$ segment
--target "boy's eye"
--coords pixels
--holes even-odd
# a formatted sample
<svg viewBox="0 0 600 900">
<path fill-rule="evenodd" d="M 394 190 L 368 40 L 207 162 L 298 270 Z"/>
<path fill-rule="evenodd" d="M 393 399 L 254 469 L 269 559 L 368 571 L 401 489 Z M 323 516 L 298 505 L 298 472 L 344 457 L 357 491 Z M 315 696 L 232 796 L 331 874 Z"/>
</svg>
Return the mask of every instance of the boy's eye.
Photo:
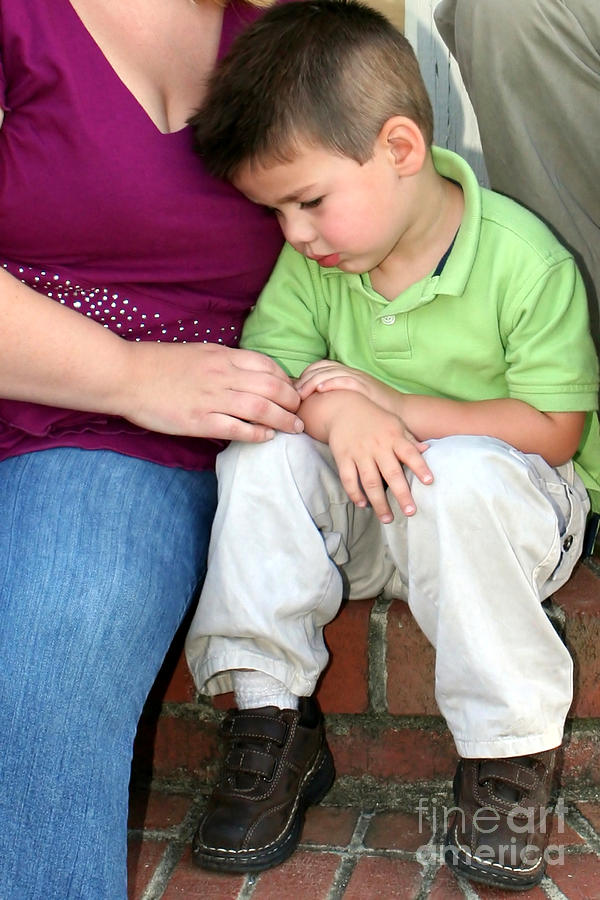
<svg viewBox="0 0 600 900">
<path fill-rule="evenodd" d="M 310 209 L 318 207 L 322 203 L 323 197 L 319 197 L 309 201 L 304 201 L 300 202 L 300 209 Z"/>
</svg>

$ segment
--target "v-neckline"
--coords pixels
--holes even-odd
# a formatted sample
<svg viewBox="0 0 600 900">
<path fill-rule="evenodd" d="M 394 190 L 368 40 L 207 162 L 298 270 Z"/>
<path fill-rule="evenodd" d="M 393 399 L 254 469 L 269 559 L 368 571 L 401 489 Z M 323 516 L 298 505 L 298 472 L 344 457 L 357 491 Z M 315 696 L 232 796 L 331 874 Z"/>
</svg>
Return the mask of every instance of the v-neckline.
<svg viewBox="0 0 600 900">
<path fill-rule="evenodd" d="M 189 126 L 186 122 L 179 129 L 163 131 L 133 91 L 118 73 L 95 38 L 89 30 L 70 0 L 64 0 L 82 31 L 84 38 L 88 40 L 98 55 L 103 59 L 108 71 L 125 92 L 138 110 L 157 135 L 166 139 L 174 135 L 180 135 L 188 130 Z M 221 20 L 221 27 L 215 60 L 215 65 L 223 55 L 223 46 L 226 30 L 226 21 L 233 4 L 229 2 L 223 9 L 223 14 Z"/>
</svg>

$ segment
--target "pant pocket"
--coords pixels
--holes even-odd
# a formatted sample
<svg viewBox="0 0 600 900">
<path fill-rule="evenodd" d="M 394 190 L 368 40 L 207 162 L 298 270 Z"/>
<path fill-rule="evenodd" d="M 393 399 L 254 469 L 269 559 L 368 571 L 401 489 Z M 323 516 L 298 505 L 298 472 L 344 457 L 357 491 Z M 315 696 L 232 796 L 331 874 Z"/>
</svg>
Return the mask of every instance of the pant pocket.
<svg viewBox="0 0 600 900">
<path fill-rule="evenodd" d="M 545 587 L 542 592 L 545 597 L 549 596 L 566 582 L 582 552 L 586 521 L 590 506 L 589 497 L 581 480 L 574 470 L 572 461 L 552 471 L 556 473 L 556 477 L 545 481 L 546 494 L 556 513 L 558 532 L 557 536 L 558 548 L 558 559 L 551 572 L 547 575 Z"/>
</svg>

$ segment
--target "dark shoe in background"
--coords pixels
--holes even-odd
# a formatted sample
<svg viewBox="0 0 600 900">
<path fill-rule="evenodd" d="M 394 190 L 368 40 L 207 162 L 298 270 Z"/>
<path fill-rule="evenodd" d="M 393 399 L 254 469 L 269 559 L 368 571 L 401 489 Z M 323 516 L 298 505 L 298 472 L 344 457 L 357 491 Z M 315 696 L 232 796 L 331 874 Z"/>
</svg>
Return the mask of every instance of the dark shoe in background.
<svg viewBox="0 0 600 900">
<path fill-rule="evenodd" d="M 551 802 L 552 785 L 557 751 L 551 750 L 528 756 L 500 759 L 461 759 L 454 781 L 454 795 L 456 805 L 445 840 L 445 861 L 454 872 L 469 879 L 506 890 L 526 890 L 539 883 L 545 872 L 545 852 L 552 823 L 553 809 Z"/>
<path fill-rule="evenodd" d="M 335 777 L 333 762 L 325 737 L 323 718 L 316 702 L 311 698 L 300 698 L 299 710 L 270 707 L 248 710 L 230 710 L 221 725 L 225 746 L 223 768 L 193 840 L 192 851 L 194 862 L 201 867 L 224 872 L 257 872 L 279 864 L 292 854 L 300 839 L 306 807 L 321 801 L 331 786 Z"/>
</svg>

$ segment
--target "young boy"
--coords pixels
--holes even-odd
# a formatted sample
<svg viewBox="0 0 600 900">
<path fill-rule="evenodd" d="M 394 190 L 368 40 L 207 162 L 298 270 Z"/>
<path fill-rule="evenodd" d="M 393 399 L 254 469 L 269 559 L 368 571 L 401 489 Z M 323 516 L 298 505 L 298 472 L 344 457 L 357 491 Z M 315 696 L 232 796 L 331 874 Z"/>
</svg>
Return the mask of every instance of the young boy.
<svg viewBox="0 0 600 900">
<path fill-rule="evenodd" d="M 243 333 L 243 345 L 274 357 L 297 380 L 305 435 L 276 435 L 268 444 L 231 444 L 219 460 L 220 499 L 205 586 L 187 644 L 188 659 L 199 690 L 211 694 L 234 689 L 237 707 L 223 722 L 228 748 L 223 773 L 194 839 L 194 857 L 201 866 L 227 871 L 257 871 L 284 860 L 298 843 L 305 806 L 320 799 L 333 781 L 333 769 L 320 714 L 311 696 L 327 660 L 322 628 L 335 617 L 343 596 L 402 595 L 436 651 L 436 697 L 461 757 L 455 782 L 457 808 L 446 838 L 446 860 L 458 873 L 511 890 L 535 885 L 543 876 L 547 809 L 556 755 L 572 695 L 572 663 L 540 604 L 567 580 L 581 551 L 589 489 L 600 490 L 600 438 L 597 419 L 598 363 L 589 333 L 585 293 L 573 260 L 542 223 L 512 201 L 480 188 L 468 164 L 451 152 L 432 147 L 432 111 L 411 47 L 384 17 L 357 2 L 310 0 L 275 7 L 243 35 L 213 78 L 207 102 L 193 120 L 199 149 L 211 171 L 275 212 L 288 243 Z"/>
</svg>

